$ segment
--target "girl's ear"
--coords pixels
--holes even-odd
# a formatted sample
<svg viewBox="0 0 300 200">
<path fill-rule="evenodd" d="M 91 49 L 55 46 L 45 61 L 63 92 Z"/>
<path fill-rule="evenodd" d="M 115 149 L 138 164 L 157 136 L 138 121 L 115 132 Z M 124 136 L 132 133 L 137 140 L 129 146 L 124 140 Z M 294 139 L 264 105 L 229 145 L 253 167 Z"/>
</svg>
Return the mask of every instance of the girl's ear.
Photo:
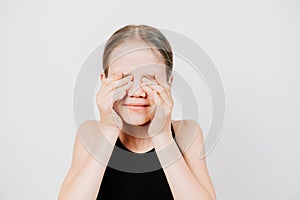
<svg viewBox="0 0 300 200">
<path fill-rule="evenodd" d="M 104 72 L 103 71 L 100 75 L 100 79 L 102 82 L 105 76 Z"/>
<path fill-rule="evenodd" d="M 169 78 L 168 83 L 171 87 L 173 80 L 173 76 L 172 74 Z"/>
</svg>

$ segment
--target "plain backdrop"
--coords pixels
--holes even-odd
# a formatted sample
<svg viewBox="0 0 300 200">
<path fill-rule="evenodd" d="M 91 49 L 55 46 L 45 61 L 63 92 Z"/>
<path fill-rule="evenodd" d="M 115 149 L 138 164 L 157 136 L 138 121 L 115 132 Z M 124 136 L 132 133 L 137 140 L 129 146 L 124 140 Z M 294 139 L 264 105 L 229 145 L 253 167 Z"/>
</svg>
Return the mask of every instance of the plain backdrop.
<svg viewBox="0 0 300 200">
<path fill-rule="evenodd" d="M 222 78 L 226 95 L 226 119 L 222 134 L 216 146 L 207 158 L 208 169 L 216 190 L 218 199 L 223 200 L 251 200 L 255 199 L 292 200 L 300 200 L 300 148 L 299 107 L 300 63 L 299 59 L 300 45 L 300 2 L 296 0 L 200 1 L 84 1 L 30 0 L 26 1 L 0 0 L 0 7 L 0 127 L 0 200 L 35 199 L 53 200 L 57 198 L 61 184 L 71 164 L 73 144 L 76 131 L 73 113 L 73 92 L 76 78 L 83 63 L 90 53 L 117 29 L 128 24 L 146 24 L 175 31 L 187 36 L 202 46 L 213 61 Z M 210 113 L 209 102 L 203 101 L 201 115 L 203 119 L 201 123 L 205 132 L 209 125 Z M 207 98 L 207 91 L 203 90 L 199 97 Z M 197 87 L 197 82 L 193 82 L 191 87 Z"/>
</svg>

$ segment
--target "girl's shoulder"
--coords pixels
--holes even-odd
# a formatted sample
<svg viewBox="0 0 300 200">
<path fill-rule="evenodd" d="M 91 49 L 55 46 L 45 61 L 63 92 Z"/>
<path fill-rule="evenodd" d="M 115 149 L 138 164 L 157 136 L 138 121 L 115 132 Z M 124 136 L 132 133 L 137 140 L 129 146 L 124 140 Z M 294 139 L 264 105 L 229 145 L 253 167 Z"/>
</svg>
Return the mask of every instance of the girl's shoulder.
<svg viewBox="0 0 300 200">
<path fill-rule="evenodd" d="M 198 132 L 202 133 L 201 128 L 201 127 L 196 121 L 189 119 L 185 119 L 183 120 L 172 120 L 173 130 L 174 128 L 176 142 L 181 150 L 182 152 L 186 152 L 189 147 L 193 142 Z"/>
<path fill-rule="evenodd" d="M 184 119 L 182 120 L 172 120 L 171 119 L 174 130 L 175 134 L 176 135 L 183 134 L 181 133 L 188 131 L 189 133 L 191 129 L 192 131 L 193 129 L 198 127 L 199 129 L 200 125 L 195 121 L 190 119 Z"/>
</svg>

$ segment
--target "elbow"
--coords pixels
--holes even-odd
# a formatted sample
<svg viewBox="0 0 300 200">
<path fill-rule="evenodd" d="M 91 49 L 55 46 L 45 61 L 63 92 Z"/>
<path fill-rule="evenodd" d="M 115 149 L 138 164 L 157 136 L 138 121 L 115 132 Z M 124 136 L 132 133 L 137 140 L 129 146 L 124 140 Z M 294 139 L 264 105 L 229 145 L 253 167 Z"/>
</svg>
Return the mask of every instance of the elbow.
<svg viewBox="0 0 300 200">
<path fill-rule="evenodd" d="M 64 197 L 62 190 L 61 189 L 58 195 L 58 198 L 56 199 L 61 200 L 66 200 L 68 199 Z"/>
<path fill-rule="evenodd" d="M 71 198 L 69 194 L 68 195 L 69 191 L 68 193 L 67 189 L 65 184 L 64 187 L 61 188 L 58 195 L 58 200 L 69 200 L 73 199 L 74 200 L 74 198 Z"/>
<path fill-rule="evenodd" d="M 210 194 L 210 200 L 217 200 L 216 194 L 214 193 L 212 194 Z"/>
</svg>

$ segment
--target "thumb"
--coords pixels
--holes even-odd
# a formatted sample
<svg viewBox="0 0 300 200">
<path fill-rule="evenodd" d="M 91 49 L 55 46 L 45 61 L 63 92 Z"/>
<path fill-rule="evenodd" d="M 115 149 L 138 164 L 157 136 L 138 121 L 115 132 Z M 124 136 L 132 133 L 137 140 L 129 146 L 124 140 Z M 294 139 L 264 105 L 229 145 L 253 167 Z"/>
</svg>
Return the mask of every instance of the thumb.
<svg viewBox="0 0 300 200">
<path fill-rule="evenodd" d="M 151 123 L 149 127 L 149 128 L 148 132 L 150 136 L 153 136 L 157 134 L 162 130 L 165 125 L 166 121 L 166 115 L 162 106 L 157 105 L 159 106 L 156 106 L 155 113 Z"/>
<path fill-rule="evenodd" d="M 115 123 L 120 130 L 122 130 L 123 124 L 123 123 L 122 119 L 119 115 L 115 110 L 116 109 L 112 108 L 112 115 Z"/>
</svg>

